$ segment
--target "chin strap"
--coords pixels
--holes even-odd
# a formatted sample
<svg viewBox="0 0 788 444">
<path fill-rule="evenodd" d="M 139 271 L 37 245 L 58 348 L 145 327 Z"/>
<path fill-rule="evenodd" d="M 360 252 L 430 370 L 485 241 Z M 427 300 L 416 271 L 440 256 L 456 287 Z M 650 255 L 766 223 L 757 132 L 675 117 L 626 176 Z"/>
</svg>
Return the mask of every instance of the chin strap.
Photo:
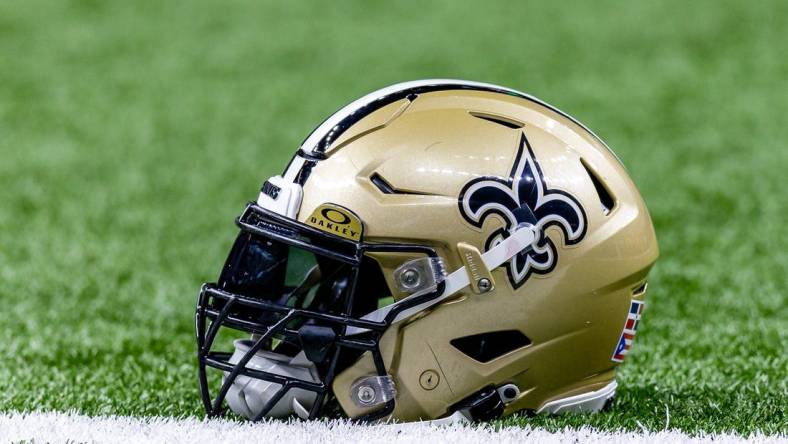
<svg viewBox="0 0 788 444">
<path fill-rule="evenodd" d="M 529 224 L 523 224 L 516 229 L 513 234 L 496 245 L 482 255 L 482 259 L 487 269 L 492 270 L 502 265 L 513 258 L 517 254 L 532 248 L 534 243 L 538 238 L 536 228 Z M 392 323 L 400 322 L 427 308 L 446 300 L 464 288 L 470 285 L 470 280 L 467 267 L 463 266 L 448 275 L 444 280 L 445 285 L 444 290 L 441 294 L 420 304 L 399 311 Z M 435 288 L 428 288 L 413 294 L 399 301 L 374 311 L 362 317 L 362 319 L 381 323 L 393 309 L 400 307 L 413 298 L 431 293 Z M 347 335 L 363 333 L 370 330 L 351 326 L 347 328 Z"/>
</svg>

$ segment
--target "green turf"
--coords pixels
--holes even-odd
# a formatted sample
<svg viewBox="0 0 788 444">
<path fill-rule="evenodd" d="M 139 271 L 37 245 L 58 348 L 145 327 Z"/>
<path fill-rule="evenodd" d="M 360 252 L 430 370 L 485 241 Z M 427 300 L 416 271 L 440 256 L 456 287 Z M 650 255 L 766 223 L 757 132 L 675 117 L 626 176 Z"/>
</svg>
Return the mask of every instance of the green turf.
<svg viewBox="0 0 788 444">
<path fill-rule="evenodd" d="M 75 409 L 88 414 L 199 415 L 192 330 L 193 305 L 199 284 L 216 276 L 235 231 L 232 220 L 266 177 L 279 172 L 302 138 L 327 114 L 361 94 L 397 81 L 429 77 L 451 77 L 493 82 L 524 90 L 561 107 L 594 128 L 621 156 L 650 206 L 663 253 L 651 279 L 648 309 L 634 349 L 620 373 L 619 403 L 613 412 L 592 417 L 518 418 L 510 421 L 556 427 L 587 424 L 604 428 L 762 431 L 787 431 L 788 325 L 787 293 L 788 139 L 788 2 L 778 1 L 736 2 L 536 2 L 526 5 L 479 2 L 326 2 L 321 6 L 244 2 L 105 2 L 96 0 L 52 2 L 9 0 L 0 3 L 0 374 L 0 410 Z"/>
</svg>

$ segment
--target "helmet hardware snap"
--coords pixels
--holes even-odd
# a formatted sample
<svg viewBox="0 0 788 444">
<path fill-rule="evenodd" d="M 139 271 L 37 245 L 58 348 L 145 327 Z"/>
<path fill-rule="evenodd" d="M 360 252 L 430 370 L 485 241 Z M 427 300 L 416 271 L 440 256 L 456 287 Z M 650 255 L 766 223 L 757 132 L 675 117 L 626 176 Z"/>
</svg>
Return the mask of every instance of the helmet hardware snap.
<svg viewBox="0 0 788 444">
<path fill-rule="evenodd" d="M 359 378 L 351 385 L 350 392 L 353 402 L 360 407 L 371 407 L 384 404 L 393 399 L 397 395 L 392 376 L 386 376 L 370 376 Z"/>
<path fill-rule="evenodd" d="M 425 257 L 406 261 L 394 270 L 394 280 L 399 290 L 406 293 L 413 294 L 422 291 L 435 288 L 439 282 L 443 281 L 446 275 L 442 260 L 436 257 Z"/>
<path fill-rule="evenodd" d="M 361 385 L 358 389 L 357 396 L 359 401 L 363 404 L 371 404 L 375 401 L 376 397 L 375 389 L 369 385 Z"/>
<path fill-rule="evenodd" d="M 494 289 L 494 280 L 491 272 L 483 260 L 481 252 L 474 246 L 467 243 L 461 242 L 457 244 L 458 252 L 467 272 L 470 283 L 470 287 L 473 292 L 477 294 L 481 294 L 489 292 Z"/>
</svg>

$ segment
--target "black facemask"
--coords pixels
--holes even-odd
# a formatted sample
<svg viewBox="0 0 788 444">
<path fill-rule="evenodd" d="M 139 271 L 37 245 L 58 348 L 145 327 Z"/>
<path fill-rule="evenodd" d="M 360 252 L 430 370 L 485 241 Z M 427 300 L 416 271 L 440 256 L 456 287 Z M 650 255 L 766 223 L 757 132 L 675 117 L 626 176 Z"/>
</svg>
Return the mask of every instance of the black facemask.
<svg viewBox="0 0 788 444">
<path fill-rule="evenodd" d="M 223 403 L 236 379 L 249 378 L 277 385 L 277 389 L 270 391 L 261 406 L 247 415 L 254 419 L 262 419 L 273 409 L 281 409 L 281 403 L 294 393 L 313 393 L 308 404 L 308 418 L 315 418 L 330 395 L 330 388 L 335 375 L 366 351 L 371 352 L 378 376 L 387 375 L 378 345 L 380 338 L 398 312 L 393 310 L 388 318 L 380 322 L 360 319 L 378 307 L 378 300 L 391 296 L 378 264 L 363 254 L 368 251 L 413 252 L 435 257 L 434 250 L 423 246 L 368 244 L 339 238 L 250 204 L 238 220 L 241 232 L 232 247 L 217 284 L 204 284 L 197 305 L 197 333 L 201 391 L 204 405 L 209 416 L 221 415 Z M 236 346 L 236 353 L 212 350 L 219 328 L 229 328 L 252 334 L 252 340 L 244 341 L 241 352 Z M 268 361 L 281 360 L 283 368 L 292 364 L 283 362 L 288 359 L 309 366 L 312 377 L 305 379 L 283 375 L 286 371 L 254 369 L 255 360 L 264 355 Z M 208 387 L 207 367 L 225 372 L 217 397 L 212 397 Z M 394 408 L 393 399 L 365 419 L 375 419 L 389 414 Z M 344 333 L 350 326 L 366 329 L 365 334 L 349 336 Z M 401 309 L 420 303 L 423 297 L 402 305 Z"/>
</svg>

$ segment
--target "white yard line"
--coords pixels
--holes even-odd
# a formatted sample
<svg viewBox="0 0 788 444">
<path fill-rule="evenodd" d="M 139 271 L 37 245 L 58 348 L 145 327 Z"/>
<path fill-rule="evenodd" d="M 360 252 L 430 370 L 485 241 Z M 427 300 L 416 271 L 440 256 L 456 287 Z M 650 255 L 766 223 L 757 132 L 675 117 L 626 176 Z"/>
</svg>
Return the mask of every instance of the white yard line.
<svg viewBox="0 0 788 444">
<path fill-rule="evenodd" d="M 717 444 L 750 442 L 757 443 L 788 443 L 787 435 L 775 436 L 754 435 L 747 437 L 728 434 L 712 434 L 701 436 L 692 436 L 676 431 L 666 431 L 649 433 L 627 432 L 603 432 L 588 428 L 550 432 L 538 429 L 510 427 L 498 431 L 482 426 L 432 426 L 417 424 L 398 426 L 387 425 L 361 426 L 342 421 L 322 422 L 284 422 L 254 423 L 217 420 L 118 417 L 114 416 L 94 417 L 65 413 L 0 413 L 0 443 L 26 441 L 60 443 L 90 442 L 103 443 L 241 443 L 245 444 L 262 443 L 292 444 L 297 443 L 403 443 L 426 442 L 432 444 L 447 442 L 452 444 L 473 443 L 598 443 L 602 444 L 625 443 L 629 444 L 644 443 L 690 443 L 713 442 Z"/>
</svg>

